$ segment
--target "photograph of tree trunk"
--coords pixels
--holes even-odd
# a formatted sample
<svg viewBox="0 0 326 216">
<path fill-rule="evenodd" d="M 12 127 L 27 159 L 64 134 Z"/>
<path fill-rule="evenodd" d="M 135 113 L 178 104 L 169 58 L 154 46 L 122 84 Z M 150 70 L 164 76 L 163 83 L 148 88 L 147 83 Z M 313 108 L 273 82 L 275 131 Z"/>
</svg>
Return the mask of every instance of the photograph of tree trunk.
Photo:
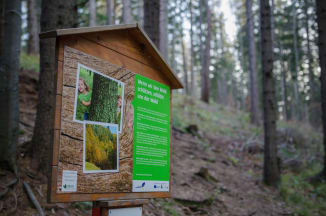
<svg viewBox="0 0 326 216">
<path fill-rule="evenodd" d="M 96 124 L 86 121 L 84 125 L 84 151 L 83 167 L 84 173 L 112 172 L 118 172 L 119 168 L 118 167 L 118 129 L 117 124 L 104 124 L 96 123 Z"/>
<path fill-rule="evenodd" d="M 116 124 L 118 125 L 118 131 L 121 132 L 121 128 L 123 117 L 123 100 L 124 84 L 121 82 L 112 78 L 99 73 L 91 69 L 79 64 L 77 74 L 76 88 L 74 120 L 78 122 L 83 123 L 83 121 L 87 121 L 107 123 Z"/>
</svg>

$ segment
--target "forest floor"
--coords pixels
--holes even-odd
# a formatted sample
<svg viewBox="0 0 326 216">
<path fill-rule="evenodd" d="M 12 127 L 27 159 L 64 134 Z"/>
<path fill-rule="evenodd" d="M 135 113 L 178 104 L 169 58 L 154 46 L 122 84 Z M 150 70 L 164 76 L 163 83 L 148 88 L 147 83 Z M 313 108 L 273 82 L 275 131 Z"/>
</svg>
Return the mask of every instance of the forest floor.
<svg viewBox="0 0 326 216">
<path fill-rule="evenodd" d="M 279 137 L 279 156 L 282 163 L 282 183 L 277 190 L 266 186 L 261 182 L 263 159 L 263 143 L 262 128 L 250 125 L 248 114 L 229 107 L 225 107 L 217 104 L 207 105 L 176 93 L 173 99 L 172 166 L 172 197 L 163 199 L 152 199 L 144 208 L 144 215 L 149 216 L 205 215 L 242 216 L 303 215 L 326 215 L 326 184 L 311 184 L 306 180 L 318 172 L 322 157 L 321 134 L 308 126 L 292 122 L 282 122 L 278 123 Z M 20 103 L 20 124 L 18 154 L 19 178 L 18 182 L 13 182 L 14 176 L 7 171 L 0 170 L 0 215 L 37 215 L 37 211 L 29 200 L 23 187 L 23 182 L 28 183 L 47 215 L 91 215 L 91 202 L 86 202 L 51 204 L 46 203 L 47 178 L 30 167 L 31 157 L 28 150 L 30 145 L 36 112 L 37 94 L 37 80 L 38 74 L 33 70 L 21 70 L 19 85 Z"/>
</svg>

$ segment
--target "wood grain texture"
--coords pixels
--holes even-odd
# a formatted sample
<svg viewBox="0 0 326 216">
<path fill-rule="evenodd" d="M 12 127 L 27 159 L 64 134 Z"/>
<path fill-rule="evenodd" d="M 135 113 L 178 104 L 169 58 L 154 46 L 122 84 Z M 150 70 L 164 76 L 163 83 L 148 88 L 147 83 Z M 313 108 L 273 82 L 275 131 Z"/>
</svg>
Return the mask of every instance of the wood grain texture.
<svg viewBox="0 0 326 216">
<path fill-rule="evenodd" d="M 62 183 L 62 170 L 77 170 L 78 174 L 77 189 L 77 193 L 101 193 L 124 192 L 131 192 L 132 174 L 132 155 L 133 133 L 133 107 L 131 103 L 134 97 L 134 73 L 131 72 L 121 67 L 118 67 L 110 63 L 84 53 L 72 48 L 66 46 L 64 49 L 63 74 L 62 106 L 61 113 L 61 125 L 60 142 L 57 181 L 57 193 L 64 193 L 61 191 Z M 123 133 L 119 134 L 119 173 L 83 173 L 83 124 L 79 123 L 73 121 L 76 84 L 78 62 L 101 73 L 124 82 L 125 84 L 124 99 L 125 97 L 124 106 Z"/>
</svg>

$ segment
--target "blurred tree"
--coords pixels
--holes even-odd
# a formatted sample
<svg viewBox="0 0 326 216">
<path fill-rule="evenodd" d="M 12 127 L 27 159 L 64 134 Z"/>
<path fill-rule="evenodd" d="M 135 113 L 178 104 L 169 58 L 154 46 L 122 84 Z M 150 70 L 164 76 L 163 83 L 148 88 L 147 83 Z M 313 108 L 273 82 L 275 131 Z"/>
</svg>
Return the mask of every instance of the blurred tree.
<svg viewBox="0 0 326 216">
<path fill-rule="evenodd" d="M 3 46 L 1 46 L 0 67 L 0 72 L 1 76 L 0 83 L 0 102 L 1 106 L 0 117 L 1 122 L 0 125 L 0 165 L 9 167 L 17 175 L 16 158 L 16 148 L 18 140 L 19 122 L 19 117 L 18 84 L 19 64 L 21 36 L 21 0 L 11 0 L 9 1 L 5 1 L 4 5 L 0 2 L 3 7 L 4 16 L 1 18 L 4 18 L 3 33 L 2 38 L 1 38 Z"/>
<path fill-rule="evenodd" d="M 324 168 L 321 174 L 321 175 L 325 180 L 326 178 L 326 1 L 322 0 L 316 0 L 317 16 L 318 29 L 319 41 L 318 45 L 319 47 L 319 62 L 321 70 L 321 93 L 322 113 L 323 135 L 324 155 Z"/>
<path fill-rule="evenodd" d="M 96 0 L 89 0 L 89 26 L 91 26 L 92 27 L 97 25 L 96 22 Z"/>
<path fill-rule="evenodd" d="M 27 48 L 27 53 L 30 54 L 34 54 L 34 55 L 39 53 L 39 23 L 37 15 L 37 4 L 36 0 L 27 0 L 27 10 L 28 8 L 27 15 L 28 13 L 27 20 L 28 35 Z"/>
<path fill-rule="evenodd" d="M 249 49 L 248 47 L 249 53 L 249 77 L 250 77 L 249 81 L 250 103 L 250 119 L 252 124 L 258 125 L 259 123 L 259 99 L 258 95 L 257 78 L 257 71 L 256 69 L 257 65 L 256 60 L 256 50 L 254 34 L 253 18 L 252 9 L 252 0 L 246 0 L 246 5 L 247 27 L 247 33 L 248 41 Z"/>
<path fill-rule="evenodd" d="M 33 157 L 32 166 L 41 169 L 44 173 L 48 173 L 48 163 L 44 163 L 50 159 L 50 149 L 53 138 L 54 112 L 55 90 L 56 86 L 55 85 L 56 69 L 57 63 L 55 57 L 55 39 L 40 39 L 40 71 L 38 88 L 39 92 L 36 118 L 32 142 Z M 41 9 L 42 7 L 41 16 L 41 32 L 53 30 L 62 28 L 77 27 L 78 23 L 77 9 L 77 5 L 76 1 L 58 0 L 53 1 L 51 0 L 42 0 Z"/>
<path fill-rule="evenodd" d="M 159 27 L 160 35 L 160 44 L 159 49 L 164 59 L 167 60 L 168 58 L 168 0 L 160 0 L 160 29 Z"/>
<path fill-rule="evenodd" d="M 123 12 L 122 14 L 123 18 L 123 22 L 124 24 L 128 24 L 132 23 L 133 20 L 132 19 L 131 9 L 130 0 L 123 0 Z"/>
<path fill-rule="evenodd" d="M 159 47 L 160 41 L 160 34 L 159 30 L 160 22 L 159 24 L 160 16 L 160 0 L 144 0 L 144 29 L 146 33 L 147 33 L 149 37 L 156 46 L 157 47 Z"/>
<path fill-rule="evenodd" d="M 262 70 L 263 80 L 262 78 L 263 94 L 264 118 L 264 161 L 263 180 L 267 185 L 276 186 L 280 183 L 280 176 L 277 157 L 276 128 L 276 113 L 277 111 L 275 97 L 275 87 L 273 69 L 273 49 L 272 51 L 273 43 L 272 39 L 271 16 L 271 9 L 269 0 L 260 0 L 261 31 L 261 46 L 262 66 Z"/>
<path fill-rule="evenodd" d="M 106 0 L 106 13 L 107 19 L 106 23 L 107 25 L 111 25 L 114 24 L 114 15 L 113 11 L 112 2 L 111 0 Z"/>
</svg>

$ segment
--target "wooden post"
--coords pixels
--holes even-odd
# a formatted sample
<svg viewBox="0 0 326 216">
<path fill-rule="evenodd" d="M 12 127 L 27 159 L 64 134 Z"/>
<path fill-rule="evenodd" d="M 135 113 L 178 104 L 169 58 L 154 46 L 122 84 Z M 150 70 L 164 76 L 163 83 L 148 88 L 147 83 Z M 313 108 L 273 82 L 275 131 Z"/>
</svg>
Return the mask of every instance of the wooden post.
<svg viewBox="0 0 326 216">
<path fill-rule="evenodd" d="M 93 216 L 108 216 L 109 214 L 109 210 L 115 209 L 126 208 L 139 207 L 143 208 L 143 205 L 148 203 L 149 202 L 148 199 L 137 199 L 133 200 L 122 200 L 102 201 L 97 201 L 93 202 L 92 215 Z"/>
</svg>

